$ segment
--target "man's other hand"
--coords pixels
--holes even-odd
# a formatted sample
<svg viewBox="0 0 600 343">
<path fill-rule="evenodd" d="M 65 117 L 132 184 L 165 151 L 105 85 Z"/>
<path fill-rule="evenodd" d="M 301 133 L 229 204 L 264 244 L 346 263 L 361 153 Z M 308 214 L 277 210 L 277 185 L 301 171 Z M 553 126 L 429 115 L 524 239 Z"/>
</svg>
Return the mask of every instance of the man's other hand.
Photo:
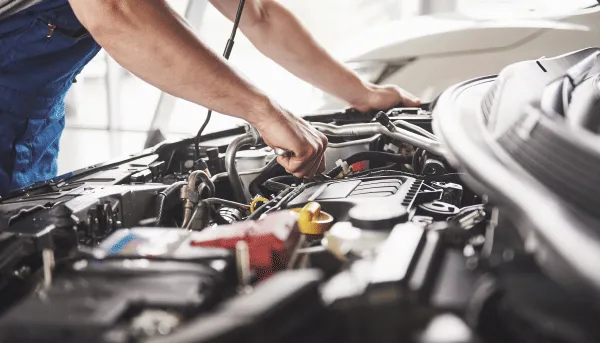
<svg viewBox="0 0 600 343">
<path fill-rule="evenodd" d="M 369 84 L 367 87 L 368 90 L 365 96 L 361 99 L 359 103 L 353 104 L 351 105 L 359 111 L 364 112 L 371 110 L 385 110 L 393 107 L 399 105 L 406 107 L 412 107 L 420 105 L 421 103 L 420 99 L 401 88 L 394 85 L 379 85 Z"/>
</svg>

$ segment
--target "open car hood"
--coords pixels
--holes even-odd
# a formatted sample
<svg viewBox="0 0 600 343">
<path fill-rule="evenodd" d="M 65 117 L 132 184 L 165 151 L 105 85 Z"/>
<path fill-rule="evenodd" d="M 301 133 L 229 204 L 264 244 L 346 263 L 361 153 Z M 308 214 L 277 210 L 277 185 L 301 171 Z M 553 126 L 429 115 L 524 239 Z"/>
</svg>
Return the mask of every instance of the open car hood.
<svg viewBox="0 0 600 343">
<path fill-rule="evenodd" d="M 518 20 L 496 20 L 492 21 L 432 16 L 420 16 L 413 18 L 399 20 L 376 25 L 351 38 L 336 51 L 336 56 L 347 62 L 374 61 L 393 61 L 406 58 L 425 57 L 430 55 L 471 53 L 479 51 L 483 52 L 491 50 L 507 48 L 522 44 L 545 30 L 589 31 L 590 27 L 555 18 L 550 20 L 536 20 L 532 19 Z"/>
</svg>

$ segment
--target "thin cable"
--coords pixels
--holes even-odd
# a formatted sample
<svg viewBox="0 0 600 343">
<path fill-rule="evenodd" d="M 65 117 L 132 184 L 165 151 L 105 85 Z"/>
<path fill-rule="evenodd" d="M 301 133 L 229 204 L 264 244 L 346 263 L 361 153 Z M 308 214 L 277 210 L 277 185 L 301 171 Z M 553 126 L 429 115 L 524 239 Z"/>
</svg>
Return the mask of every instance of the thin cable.
<svg viewBox="0 0 600 343">
<path fill-rule="evenodd" d="M 245 4 L 245 0 L 240 0 L 237 11 L 236 16 L 233 23 L 233 28 L 230 37 L 227 42 L 225 49 L 223 53 L 223 57 L 228 60 L 230 56 L 235 42 L 235 38 L 239 25 Z M 195 156 L 195 160 L 198 160 L 200 155 L 199 148 L 199 141 L 202 134 L 209 123 L 211 119 L 212 114 L 212 110 L 209 109 L 205 120 L 198 132 L 195 139 L 195 150 L 194 154 Z"/>
</svg>

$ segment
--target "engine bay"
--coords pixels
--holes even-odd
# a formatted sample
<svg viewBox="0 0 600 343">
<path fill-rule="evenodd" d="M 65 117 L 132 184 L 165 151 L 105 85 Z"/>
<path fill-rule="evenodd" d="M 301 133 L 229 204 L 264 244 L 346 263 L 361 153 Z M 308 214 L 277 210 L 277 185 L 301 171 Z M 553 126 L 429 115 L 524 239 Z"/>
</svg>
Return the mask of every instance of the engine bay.
<svg viewBox="0 0 600 343">
<path fill-rule="evenodd" d="M 0 200 L 0 342 L 8 342 L 304 342 L 564 342 L 593 342 L 598 335 L 592 323 L 596 309 L 586 298 L 561 283 L 528 252 L 523 233 L 504 206 L 464 168 L 446 133 L 441 141 L 432 122 L 447 109 L 443 99 L 417 108 L 398 107 L 372 113 L 359 113 L 353 110 L 315 114 L 304 117 L 316 128 L 328 136 L 330 143 L 326 152 L 328 171 L 325 179 L 296 179 L 275 162 L 275 153 L 250 126 L 204 135 L 197 151 L 192 140 L 163 143 L 126 158 L 89 167 L 15 192 Z"/>
</svg>

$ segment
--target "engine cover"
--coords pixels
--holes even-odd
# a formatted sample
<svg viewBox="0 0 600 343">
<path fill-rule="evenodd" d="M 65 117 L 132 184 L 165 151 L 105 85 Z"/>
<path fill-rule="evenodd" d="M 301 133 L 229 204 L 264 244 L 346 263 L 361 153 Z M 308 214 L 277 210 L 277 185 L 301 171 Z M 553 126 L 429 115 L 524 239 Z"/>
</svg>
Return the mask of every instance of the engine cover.
<svg viewBox="0 0 600 343">
<path fill-rule="evenodd" d="M 324 210 L 333 215 L 337 221 L 347 220 L 349 210 L 353 207 L 359 204 L 384 201 L 389 204 L 410 208 L 422 185 L 422 181 L 411 177 L 403 176 L 379 176 L 377 177 L 369 177 L 332 181 L 311 185 L 288 203 L 288 208 L 296 208 L 304 206 L 308 202 L 315 201 L 319 202 Z"/>
</svg>

